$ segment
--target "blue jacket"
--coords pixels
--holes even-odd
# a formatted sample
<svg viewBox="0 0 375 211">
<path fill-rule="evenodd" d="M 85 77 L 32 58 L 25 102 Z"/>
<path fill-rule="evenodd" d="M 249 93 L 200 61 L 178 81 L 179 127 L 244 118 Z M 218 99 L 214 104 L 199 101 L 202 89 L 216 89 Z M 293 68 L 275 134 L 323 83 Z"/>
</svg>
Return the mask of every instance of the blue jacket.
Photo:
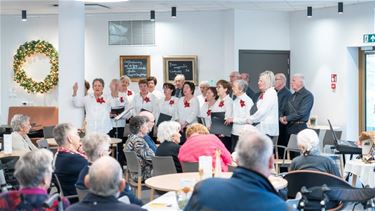
<svg viewBox="0 0 375 211">
<path fill-rule="evenodd" d="M 280 197 L 266 177 L 254 171 L 239 167 L 237 167 L 234 172 L 232 177 L 230 179 L 214 178 L 204 180 L 196 185 L 192 196 L 184 210 L 190 211 L 195 210 L 229 211 L 230 210 L 256 210 L 279 211 L 288 210 L 286 202 Z"/>
<path fill-rule="evenodd" d="M 155 143 L 149 135 L 145 135 L 144 138 L 144 139 L 153 152 L 155 153 L 157 149 L 157 147 Z"/>
</svg>

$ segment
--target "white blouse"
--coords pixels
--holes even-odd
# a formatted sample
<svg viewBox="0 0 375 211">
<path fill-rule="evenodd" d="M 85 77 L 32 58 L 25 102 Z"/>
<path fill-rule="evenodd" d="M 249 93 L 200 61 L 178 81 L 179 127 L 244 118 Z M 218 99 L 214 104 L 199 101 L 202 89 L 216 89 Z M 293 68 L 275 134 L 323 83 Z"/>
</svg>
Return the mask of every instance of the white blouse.
<svg viewBox="0 0 375 211">
<path fill-rule="evenodd" d="M 233 123 L 232 134 L 238 136 L 243 129 L 245 125 L 249 125 L 248 120 L 250 117 L 250 110 L 253 105 L 253 101 L 245 94 L 247 93 L 243 93 L 241 96 L 237 96 L 235 100 L 233 102 Z"/>
<path fill-rule="evenodd" d="M 160 101 L 162 101 L 164 98 L 164 94 L 160 91 L 156 89 L 153 89 L 155 90 L 151 93 Z"/>
<path fill-rule="evenodd" d="M 86 115 L 87 128 L 87 132 L 97 132 L 108 133 L 112 128 L 112 124 L 110 118 L 110 114 L 111 108 L 108 97 L 103 95 L 97 99 L 101 99 L 101 101 L 96 99 L 93 94 L 89 94 L 81 98 L 77 96 L 73 97 L 73 102 L 74 106 L 79 107 L 85 107 Z"/>
<path fill-rule="evenodd" d="M 173 117 L 172 118 L 171 120 L 177 120 L 178 118 L 177 106 L 179 101 L 179 98 L 172 96 L 170 100 L 166 101 L 164 98 L 163 100 L 159 105 L 159 111 L 156 119 L 158 119 L 160 113 L 162 113 Z"/>
<path fill-rule="evenodd" d="M 279 120 L 278 115 L 279 117 L 278 110 L 278 100 L 277 93 L 274 88 L 275 87 L 271 87 L 266 90 L 264 94 L 259 97 L 257 103 L 256 102 L 257 108 L 257 112 L 250 116 L 248 122 L 251 124 L 256 123 L 260 123 L 256 125 L 257 130 L 258 129 L 265 134 L 272 136 L 278 136 L 279 134 L 279 123 L 278 125 Z"/>
<path fill-rule="evenodd" d="M 221 100 L 220 96 L 214 105 L 212 109 L 212 112 L 225 112 L 225 119 L 232 118 L 233 116 L 233 102 L 232 98 L 228 95 L 226 95 L 223 100 L 222 98 Z"/>
<path fill-rule="evenodd" d="M 155 96 L 151 93 L 148 93 L 144 99 L 139 93 L 135 95 L 133 101 L 133 105 L 134 109 L 133 110 L 133 114 L 134 116 L 139 114 L 140 113 L 142 109 L 149 111 L 154 114 L 155 117 L 158 111 L 159 102 Z"/>
<path fill-rule="evenodd" d="M 127 99 L 126 94 L 122 92 L 120 92 L 118 96 L 119 97 L 114 97 L 110 96 L 109 101 L 111 108 L 111 109 L 124 108 L 124 110 L 128 108 L 129 107 L 129 103 Z M 117 121 L 113 118 L 111 118 L 112 126 L 115 127 L 125 127 L 125 118 L 127 117 L 123 117 Z"/>
<path fill-rule="evenodd" d="M 177 110 L 178 108 L 178 119 L 181 124 L 182 124 L 186 122 L 189 124 L 198 122 L 197 121 L 197 117 L 199 114 L 199 103 L 196 97 L 191 98 L 190 101 L 185 102 L 185 97 L 181 97 L 178 103 Z"/>
<path fill-rule="evenodd" d="M 204 118 L 206 126 L 205 124 L 205 126 L 208 128 L 212 127 L 211 126 L 211 112 L 213 112 L 212 110 L 215 104 L 211 106 L 209 106 L 208 102 L 204 102 L 202 106 L 199 108 L 201 108 L 200 110 L 200 114 L 199 116 Z"/>
<path fill-rule="evenodd" d="M 126 97 L 129 104 L 129 105 L 133 105 L 132 104 L 135 94 L 135 92 L 129 89 L 126 89 L 128 90 L 124 92 L 120 92 L 122 95 Z"/>
</svg>

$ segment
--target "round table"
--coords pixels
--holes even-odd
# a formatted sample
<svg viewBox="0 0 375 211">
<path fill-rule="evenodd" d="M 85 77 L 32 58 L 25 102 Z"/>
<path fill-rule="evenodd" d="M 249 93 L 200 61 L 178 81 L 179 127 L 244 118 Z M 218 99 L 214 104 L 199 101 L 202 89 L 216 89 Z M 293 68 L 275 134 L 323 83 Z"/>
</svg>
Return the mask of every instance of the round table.
<svg viewBox="0 0 375 211">
<path fill-rule="evenodd" d="M 145 183 L 147 187 L 151 188 L 151 199 L 152 201 L 153 197 L 154 190 L 164 191 L 168 192 L 169 191 L 177 191 L 181 189 L 180 182 L 182 180 L 190 180 L 195 182 L 193 183 L 197 183 L 200 179 L 199 174 L 198 172 L 187 172 L 189 173 L 184 173 L 168 174 L 152 177 L 146 180 Z M 273 176 L 272 175 L 268 178 L 276 190 L 279 190 L 287 187 L 287 180 L 286 180 L 281 177 Z M 223 172 L 221 178 L 229 178 L 232 176 L 232 172 Z"/>
<path fill-rule="evenodd" d="M 0 158 L 12 157 L 13 156 L 18 156 L 18 157 L 23 155 L 24 154 L 28 152 L 28 151 L 19 150 L 15 150 L 10 153 L 6 153 L 3 151 L 0 152 Z"/>
<path fill-rule="evenodd" d="M 351 160 L 347 162 L 346 163 L 344 172 L 349 172 L 353 174 L 352 183 L 353 186 L 355 186 L 357 178 L 358 176 L 363 185 L 369 185 L 371 188 L 375 188 L 375 163 L 371 163 L 369 164 L 365 163 L 360 159 L 354 159 L 356 160 Z"/>
</svg>

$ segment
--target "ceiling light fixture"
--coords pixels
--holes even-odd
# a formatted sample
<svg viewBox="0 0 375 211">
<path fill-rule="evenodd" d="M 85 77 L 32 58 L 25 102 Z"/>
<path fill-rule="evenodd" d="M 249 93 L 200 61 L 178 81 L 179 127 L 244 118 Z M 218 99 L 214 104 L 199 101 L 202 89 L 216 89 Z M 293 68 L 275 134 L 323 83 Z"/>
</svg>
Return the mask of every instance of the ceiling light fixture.
<svg viewBox="0 0 375 211">
<path fill-rule="evenodd" d="M 338 12 L 339 14 L 343 14 L 344 13 L 343 2 L 338 2 Z"/>
<path fill-rule="evenodd" d="M 171 14 L 172 18 L 176 18 L 177 10 L 177 8 L 176 7 L 172 7 L 171 10 Z"/>
<path fill-rule="evenodd" d="M 22 10 L 21 15 L 22 17 L 22 21 L 27 21 L 27 11 L 26 10 Z"/>
<path fill-rule="evenodd" d="M 310 18 L 312 17 L 312 8 L 313 7 L 309 6 L 307 8 L 307 17 Z"/>
<path fill-rule="evenodd" d="M 150 12 L 150 19 L 151 21 L 155 21 L 155 12 L 156 11 L 152 10 Z"/>
</svg>

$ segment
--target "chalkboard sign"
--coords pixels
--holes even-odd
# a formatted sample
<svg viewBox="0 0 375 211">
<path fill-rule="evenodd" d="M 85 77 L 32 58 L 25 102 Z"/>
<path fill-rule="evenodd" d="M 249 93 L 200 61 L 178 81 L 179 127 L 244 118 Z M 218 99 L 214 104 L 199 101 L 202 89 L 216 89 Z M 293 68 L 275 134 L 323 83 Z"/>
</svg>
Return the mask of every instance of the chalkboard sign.
<svg viewBox="0 0 375 211">
<path fill-rule="evenodd" d="M 186 56 L 182 57 L 164 57 L 164 77 L 165 81 L 173 82 L 176 75 L 181 74 L 185 75 L 185 80 L 187 81 L 191 81 L 197 84 L 198 83 L 197 64 L 197 57 L 195 56 Z"/>
<path fill-rule="evenodd" d="M 132 82 L 136 82 L 140 80 L 140 79 L 144 79 L 150 75 L 150 56 L 120 56 L 120 76 L 126 75 L 130 78 Z"/>
</svg>

